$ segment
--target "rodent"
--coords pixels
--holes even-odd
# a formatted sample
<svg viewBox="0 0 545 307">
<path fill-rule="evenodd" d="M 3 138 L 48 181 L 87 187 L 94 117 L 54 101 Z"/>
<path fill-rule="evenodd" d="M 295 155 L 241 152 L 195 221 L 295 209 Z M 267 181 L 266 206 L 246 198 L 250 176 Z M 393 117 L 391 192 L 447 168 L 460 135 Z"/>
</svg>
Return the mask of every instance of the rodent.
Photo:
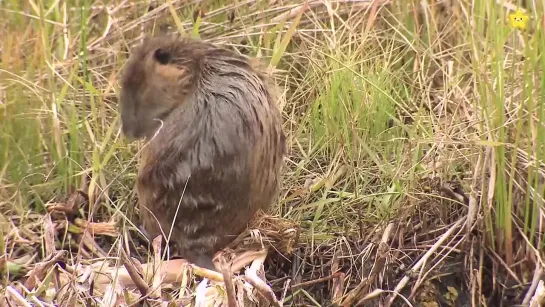
<svg viewBox="0 0 545 307">
<path fill-rule="evenodd" d="M 139 203 L 140 224 L 152 239 L 161 233 L 166 240 L 172 226 L 171 243 L 175 244 L 179 256 L 201 267 L 215 269 L 212 260 L 214 254 L 224 248 L 246 229 L 248 223 L 259 209 L 266 210 L 277 196 L 285 148 L 286 138 L 282 128 L 281 114 L 275 102 L 277 96 L 266 75 L 256 67 L 254 60 L 204 41 L 190 38 L 155 37 L 148 38 L 131 53 L 122 74 L 119 107 L 122 134 L 130 140 L 145 139 L 147 143 L 141 151 L 137 177 L 135 185 Z"/>
</svg>

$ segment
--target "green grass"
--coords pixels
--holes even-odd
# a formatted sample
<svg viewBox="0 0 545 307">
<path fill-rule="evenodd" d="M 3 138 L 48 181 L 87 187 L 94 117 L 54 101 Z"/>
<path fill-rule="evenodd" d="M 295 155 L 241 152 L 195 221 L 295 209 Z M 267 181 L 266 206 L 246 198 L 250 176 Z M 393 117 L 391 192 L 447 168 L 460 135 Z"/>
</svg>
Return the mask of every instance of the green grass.
<svg viewBox="0 0 545 307">
<path fill-rule="evenodd" d="M 81 187 L 87 176 L 90 205 L 79 213 L 87 219 L 119 222 L 123 231 L 131 226 L 133 201 L 130 194 L 136 173 L 138 144 L 127 144 L 120 134 L 117 110 L 118 74 L 142 29 L 147 35 L 165 28 L 233 46 L 276 68 L 289 149 L 279 201 L 271 211 L 302 225 L 301 249 L 309 245 L 315 258 L 326 257 L 319 247 L 337 248 L 347 242 L 377 243 L 370 238 L 391 223 L 396 225 L 396 238 L 389 238 L 392 260 L 381 269 L 388 275 L 401 263 L 411 267 L 449 227 L 462 217 L 475 224 L 462 226 L 460 235 L 439 250 L 446 255 L 456 242 L 473 243 L 470 257 L 477 262 L 481 251 L 498 266 L 474 266 L 486 280 L 486 270 L 511 271 L 522 284 L 530 279 L 536 265 L 545 255 L 543 223 L 545 184 L 545 77 L 543 5 L 529 9 L 529 27 L 525 32 L 512 28 L 507 21 L 511 2 L 501 5 L 492 0 L 460 1 L 444 4 L 435 1 L 411 1 L 376 7 L 378 14 L 374 17 L 372 7 L 341 4 L 330 7 L 311 4 L 310 10 L 291 11 L 290 18 L 280 18 L 298 5 L 284 3 L 271 6 L 262 1 L 231 4 L 219 0 L 201 4 L 205 14 L 194 21 L 193 14 L 199 5 L 176 1 L 160 3 L 150 8 L 144 1 L 131 8 L 116 0 L 106 5 L 115 11 L 110 15 L 92 1 L 10 1 L 0 6 L 1 47 L 0 68 L 0 208 L 2 221 L 13 220 L 9 226 L 2 227 L 3 251 L 14 266 L 22 251 L 32 252 L 32 246 L 14 248 L 13 226 L 27 229 L 22 236 L 38 242 L 41 235 L 33 223 L 46 212 L 45 205 Z M 290 300 L 321 301 L 317 294 L 301 290 L 290 294 Z M 362 273 L 355 268 L 348 273 L 346 292 L 360 284 Z M 358 256 L 359 251 L 342 252 L 361 263 L 377 260 L 376 251 Z M 445 261 L 438 252 L 424 270 Z M 481 294 L 488 299 L 502 290 L 497 288 Z M 389 291 L 398 283 L 390 281 Z M 385 284 L 375 286 L 386 290 Z"/>
</svg>

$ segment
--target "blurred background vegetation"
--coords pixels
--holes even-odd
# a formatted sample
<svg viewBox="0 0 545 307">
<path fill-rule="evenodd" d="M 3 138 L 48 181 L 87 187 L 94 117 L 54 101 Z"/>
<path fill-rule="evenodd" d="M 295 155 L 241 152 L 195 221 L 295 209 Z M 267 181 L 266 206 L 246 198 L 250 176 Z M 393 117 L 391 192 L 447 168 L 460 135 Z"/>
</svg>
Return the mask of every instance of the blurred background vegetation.
<svg viewBox="0 0 545 307">
<path fill-rule="evenodd" d="M 304 280 L 325 275 L 315 265 L 331 266 L 331 258 L 342 255 L 346 275 L 345 294 L 367 282 L 367 293 L 377 288 L 392 291 L 405 272 L 423 257 L 429 257 L 405 291 L 412 300 L 418 300 L 417 289 L 435 289 L 445 299 L 446 287 L 457 288 L 457 300 L 468 304 L 500 306 L 499 302 L 521 303 L 544 262 L 544 221 L 545 129 L 544 90 L 544 5 L 542 1 L 450 0 L 402 1 L 182 1 L 6 0 L 0 2 L 0 204 L 3 252 L 12 264 L 25 255 L 37 252 L 39 257 L 23 264 L 30 266 L 41 258 L 41 218 L 48 205 L 84 187 L 91 205 L 79 211 L 83 219 L 116 222 L 123 230 L 132 227 L 132 188 L 136 172 L 138 144 L 129 144 L 120 136 L 117 103 L 119 73 L 131 49 L 143 36 L 174 32 L 199 37 L 259 58 L 275 68 L 288 142 L 282 189 L 272 213 L 301 225 L 301 236 L 295 252 L 311 266 L 305 270 L 284 269 L 284 274 Z M 330 301 L 329 285 L 294 291 L 286 302 L 306 306 Z M 529 18 L 526 30 L 514 29 L 507 17 L 520 7 Z M 380 237 L 389 224 L 393 226 L 386 261 L 378 252 Z M 4 274 L 4 286 L 17 279 L 17 273 Z M 370 268 L 381 263 L 378 276 Z M 273 273 L 280 279 L 281 268 Z"/>
</svg>

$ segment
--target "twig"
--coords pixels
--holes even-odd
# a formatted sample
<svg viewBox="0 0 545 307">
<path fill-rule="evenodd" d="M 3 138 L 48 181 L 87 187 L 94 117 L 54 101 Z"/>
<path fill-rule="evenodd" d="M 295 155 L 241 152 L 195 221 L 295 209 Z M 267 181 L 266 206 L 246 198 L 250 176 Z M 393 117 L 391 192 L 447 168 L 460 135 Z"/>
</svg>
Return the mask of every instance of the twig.
<svg viewBox="0 0 545 307">
<path fill-rule="evenodd" d="M 368 278 L 363 278 L 359 284 L 353 289 L 349 292 L 347 294 L 341 302 L 340 306 L 346 307 L 353 306 L 356 299 L 363 296 L 363 289 L 367 287 L 368 282 Z M 375 292 L 379 290 L 378 288 Z"/>
<path fill-rule="evenodd" d="M 82 245 L 89 250 L 88 251 L 95 254 L 99 257 L 103 258 L 107 258 L 108 254 L 98 245 L 94 239 L 87 230 L 84 230 L 83 234 L 79 238 L 81 245 Z"/>
<path fill-rule="evenodd" d="M 156 298 L 161 298 L 161 285 L 162 277 L 160 273 L 161 253 L 161 248 L 162 236 L 158 235 L 152 242 L 152 246 L 154 251 L 154 264 L 153 269 L 154 275 L 153 273 L 152 289 L 149 297 Z"/>
<path fill-rule="evenodd" d="M 236 298 L 233 281 L 232 279 L 233 275 L 231 269 L 227 263 L 224 256 L 222 254 L 220 257 L 220 264 L 221 270 L 225 284 L 225 288 L 227 295 L 228 307 L 237 307 L 238 305 L 236 299 Z"/>
<path fill-rule="evenodd" d="M 328 281 L 332 279 L 336 279 L 337 278 L 343 274 L 342 272 L 336 272 L 328 276 L 320 278 L 299 283 L 292 286 L 292 288 L 304 287 L 307 286 L 319 283 L 326 281 Z"/>
<path fill-rule="evenodd" d="M 94 236 L 97 235 L 101 235 L 113 237 L 118 237 L 119 233 L 116 228 L 114 223 L 104 222 L 89 222 L 79 218 L 74 219 L 74 225 L 78 227 L 83 229 L 87 228 L 90 235 Z"/>
<path fill-rule="evenodd" d="M 390 249 L 388 242 L 394 226 L 394 223 L 390 223 L 385 229 L 378 247 L 377 255 L 376 259 L 376 263 L 370 273 L 368 278 L 363 279 L 358 286 L 347 294 L 345 299 L 342 302 L 341 306 L 353 306 L 356 300 L 359 299 L 356 305 L 361 305 L 366 300 L 373 297 L 368 295 L 360 299 L 359 298 L 363 296 L 364 293 L 368 292 L 370 286 L 379 274 L 383 269 L 386 263 L 387 257 L 389 253 Z M 372 292 L 376 293 L 378 289 Z"/>
<path fill-rule="evenodd" d="M 128 257 L 125 252 L 123 248 L 121 248 L 120 251 L 120 255 L 121 261 L 123 265 L 127 271 L 128 274 L 142 295 L 142 296 L 146 296 L 148 294 L 149 288 L 145 281 L 144 280 L 137 271 L 134 265 L 130 259 Z"/>
<path fill-rule="evenodd" d="M 291 279 L 287 279 L 284 285 L 284 288 L 282 296 L 280 301 L 282 302 L 284 301 L 287 294 L 288 288 L 289 290 L 289 285 L 291 281 Z"/>
<path fill-rule="evenodd" d="M 36 282 L 42 281 L 48 268 L 63 258 L 67 257 L 69 251 L 63 250 L 56 252 L 50 256 L 45 260 L 43 262 L 39 263 L 30 271 L 28 279 L 25 281 L 24 285 L 27 289 L 32 290 L 36 286 Z"/>
<path fill-rule="evenodd" d="M 380 294 L 385 293 L 391 293 L 396 294 L 396 295 L 401 297 L 404 302 L 405 302 L 406 306 L 413 307 L 413 306 L 408 299 L 399 293 L 395 293 L 392 291 L 379 289 L 375 289 L 374 291 L 368 294 L 361 300 L 359 301 L 363 301 L 371 299 L 379 296 Z M 362 305 L 356 305 L 359 306 L 364 306 Z"/>
<path fill-rule="evenodd" d="M 271 22 L 276 23 L 280 23 L 283 19 L 287 19 L 286 20 L 295 18 L 301 9 L 304 13 L 305 12 L 313 7 L 315 7 L 321 4 L 321 3 L 316 1 L 316 2 L 310 1 L 312 2 L 305 1 L 305 3 L 279 15 L 271 19 Z"/>
<path fill-rule="evenodd" d="M 339 274 L 337 278 L 333 279 L 332 286 L 332 302 L 339 302 L 342 298 L 342 297 L 344 290 L 344 283 L 345 281 L 346 273 L 342 272 L 339 272 Z"/>
<path fill-rule="evenodd" d="M 504 267 L 505 271 L 519 284 L 523 283 L 522 282 L 518 277 L 517 275 L 510 267 L 492 248 L 488 248 L 488 252 L 497 260 L 500 265 Z"/>
<path fill-rule="evenodd" d="M 448 237 L 462 224 L 466 221 L 466 217 L 462 217 L 443 234 L 437 241 L 423 256 L 413 267 L 411 270 L 414 271 L 419 270 L 435 252 Z M 406 286 L 410 279 L 407 273 L 397 285 L 390 296 L 385 307 L 389 307 L 393 302 L 402 289 Z"/>
<path fill-rule="evenodd" d="M 363 293 L 367 293 L 370 286 L 376 279 L 384 268 L 390 251 L 390 247 L 388 243 L 390 236 L 394 227 L 394 223 L 389 223 L 384 232 L 381 239 L 377 252 L 378 253 L 376 263 L 372 270 L 370 275 L 366 283 L 366 287 L 363 288 Z M 363 302 L 369 298 L 365 297 L 357 301 L 357 306 L 363 305 Z"/>
<path fill-rule="evenodd" d="M 28 307 L 32 307 L 32 305 L 16 290 L 10 286 L 9 285 L 6 289 L 6 292 L 7 296 L 17 302 L 19 306 Z"/>
<path fill-rule="evenodd" d="M 209 270 L 205 268 L 200 267 L 193 264 L 188 264 L 190 265 L 192 269 L 194 274 L 202 277 L 207 278 L 210 280 L 218 282 L 223 282 L 223 276 L 222 274 L 215 271 Z"/>
<path fill-rule="evenodd" d="M 255 251 L 246 251 L 241 254 L 237 255 L 232 261 L 231 266 L 231 272 L 234 273 L 239 271 L 254 261 L 254 260 L 267 255 L 268 251 L 265 249 L 261 249 L 263 250 Z"/>
<path fill-rule="evenodd" d="M 257 275 L 257 272 L 260 268 L 265 260 L 266 256 L 262 256 L 255 260 L 254 261 L 249 269 L 247 269 L 245 273 L 247 281 L 263 295 L 272 305 L 277 307 L 281 307 L 282 305 L 278 300 L 275 295 L 271 288 Z"/>
<path fill-rule="evenodd" d="M 122 294 L 122 289 L 116 285 L 114 284 L 110 284 L 107 288 L 102 297 L 104 298 L 100 302 L 99 306 L 109 307 L 110 306 L 120 306 L 125 307 L 127 306 L 125 302 L 124 301 L 124 297 Z"/>
<path fill-rule="evenodd" d="M 339 272 L 338 278 L 333 279 L 332 284 L 332 288 L 331 301 L 337 304 L 339 304 L 342 299 L 344 288 L 345 272 Z M 339 271 L 340 266 L 339 261 L 339 255 L 341 254 L 341 250 L 338 250 L 334 253 L 332 262 L 331 269 L 332 274 Z"/>
<path fill-rule="evenodd" d="M 538 286 L 539 282 L 541 282 L 541 279 L 544 272 L 543 273 L 543 268 L 538 265 L 538 267 L 534 273 L 534 274 L 531 286 L 530 286 L 526 295 L 522 303 L 523 306 L 528 306 L 535 293 L 537 292 L 536 289 Z"/>
<path fill-rule="evenodd" d="M 479 208 L 479 204 L 477 201 L 476 192 L 475 192 L 478 188 L 478 178 L 482 178 L 479 175 L 482 170 L 481 169 L 483 164 L 484 163 L 480 161 L 483 159 L 483 155 L 482 151 L 480 151 L 476 165 L 471 185 L 469 194 L 468 209 L 467 218 L 468 218 L 466 226 L 468 234 L 476 224 L 475 222 L 478 212 Z"/>
<path fill-rule="evenodd" d="M 55 231 L 53 223 L 51 219 L 51 215 L 47 212 L 44 217 L 44 222 L 43 226 L 44 234 L 44 245 L 46 257 L 50 257 L 51 256 L 56 252 L 55 245 Z"/>
<path fill-rule="evenodd" d="M 175 259 L 174 260 L 164 261 L 159 265 L 158 272 L 164 277 L 162 281 L 164 283 L 174 283 L 182 281 L 182 273 L 184 271 L 179 269 L 183 266 L 188 265 L 191 267 L 194 274 L 212 280 L 219 282 L 223 282 L 223 277 L 220 273 L 196 266 L 192 264 L 188 264 L 186 259 Z M 136 286 L 134 281 L 129 274 L 126 268 L 121 267 L 119 268 L 110 268 L 103 271 L 100 271 L 95 281 L 95 285 L 100 289 L 104 289 L 110 282 L 113 275 L 116 274 L 121 285 L 128 288 Z M 141 265 L 142 268 L 142 272 L 146 272 L 144 276 L 148 276 L 147 272 L 152 268 L 150 268 L 151 263 L 145 263 Z"/>
<path fill-rule="evenodd" d="M 530 307 L 541 307 L 545 305 L 545 288 L 544 281 L 540 280 L 534 295 L 531 300 L 529 306 Z"/>
</svg>

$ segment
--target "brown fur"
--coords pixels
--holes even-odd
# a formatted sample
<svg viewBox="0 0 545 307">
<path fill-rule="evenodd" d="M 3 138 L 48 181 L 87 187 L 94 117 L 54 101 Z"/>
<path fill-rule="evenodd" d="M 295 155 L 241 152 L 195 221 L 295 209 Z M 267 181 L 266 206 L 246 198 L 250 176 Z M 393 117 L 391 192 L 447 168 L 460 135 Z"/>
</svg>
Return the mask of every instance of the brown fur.
<svg viewBox="0 0 545 307">
<path fill-rule="evenodd" d="M 276 194 L 282 160 L 285 150 L 285 137 L 281 127 L 281 116 L 275 104 L 275 96 L 264 75 L 245 57 L 202 41 L 190 39 L 163 38 L 147 39 L 131 56 L 125 68 L 121 83 L 120 106 L 123 134 L 132 139 L 144 138 L 150 142 L 143 149 L 136 186 L 140 204 L 140 215 L 143 228 L 152 238 L 162 233 L 167 239 L 172 226 L 171 242 L 175 244 L 181 257 L 204 267 L 211 268 L 213 254 L 225 247 L 243 231 L 258 209 L 267 209 Z"/>
</svg>

